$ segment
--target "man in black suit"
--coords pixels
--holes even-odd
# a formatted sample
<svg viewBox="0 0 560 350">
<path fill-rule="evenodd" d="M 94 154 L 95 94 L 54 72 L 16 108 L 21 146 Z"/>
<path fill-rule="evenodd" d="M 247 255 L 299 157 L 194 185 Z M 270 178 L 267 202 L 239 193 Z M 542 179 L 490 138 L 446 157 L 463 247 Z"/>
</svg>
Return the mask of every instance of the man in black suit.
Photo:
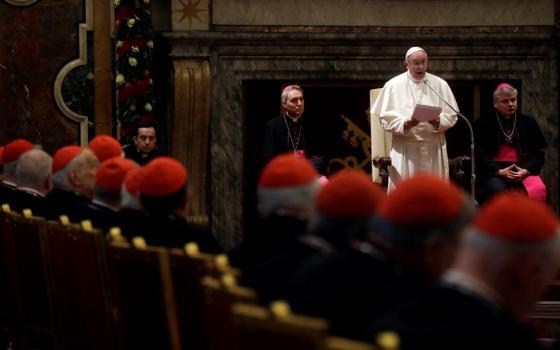
<svg viewBox="0 0 560 350">
<path fill-rule="evenodd" d="M 161 155 L 161 154 L 157 146 L 157 138 L 155 126 L 148 124 L 141 124 L 135 126 L 132 144 L 125 145 L 123 148 L 125 155 L 125 157 L 133 160 L 140 165 L 144 165 L 153 159 Z"/>
<path fill-rule="evenodd" d="M 289 152 L 309 159 L 320 173 L 324 173 L 327 162 L 324 154 L 322 154 L 320 142 L 316 135 L 320 135 L 311 121 L 303 117 L 305 106 L 303 91 L 299 85 L 289 85 L 283 89 L 281 96 L 281 104 L 282 108 L 281 115 L 268 121 L 266 125 L 263 149 L 263 157 L 265 162 L 280 154 Z"/>
<path fill-rule="evenodd" d="M 12 208 L 20 213 L 24 209 L 31 209 L 33 215 L 36 216 L 46 217 L 49 212 L 45 197 L 52 188 L 51 167 L 52 169 L 52 157 L 44 151 L 39 149 L 31 149 L 21 155 L 17 161 L 16 174 L 15 180 L 17 185 L 16 191 L 14 193 Z"/>
<path fill-rule="evenodd" d="M 506 193 L 498 195 L 482 207 L 460 245 L 458 256 L 452 268 L 445 274 L 439 287 L 418 300 L 403 306 L 373 326 L 372 339 L 377 332 L 388 330 L 396 332 L 401 340 L 401 349 L 460 349 L 542 349 L 532 333 L 529 322 L 534 305 L 557 273 L 560 262 L 560 241 L 558 235 L 558 221 L 556 215 L 545 205 L 518 193 Z"/>
</svg>

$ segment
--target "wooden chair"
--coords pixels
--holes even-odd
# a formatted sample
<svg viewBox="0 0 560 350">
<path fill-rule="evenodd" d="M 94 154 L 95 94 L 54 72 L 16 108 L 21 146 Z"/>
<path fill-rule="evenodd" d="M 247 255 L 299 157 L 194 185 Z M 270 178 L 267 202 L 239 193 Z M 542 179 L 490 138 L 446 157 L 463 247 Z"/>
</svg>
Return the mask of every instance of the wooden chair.
<svg viewBox="0 0 560 350">
<path fill-rule="evenodd" d="M 371 136 L 372 172 L 372 179 L 386 188 L 388 183 L 389 173 L 389 168 L 391 165 L 390 153 L 392 142 L 392 134 L 383 130 L 380 119 L 374 115 L 370 115 L 371 131 Z M 374 104 L 378 96 L 382 89 L 379 88 L 370 90 L 370 108 Z"/>
<path fill-rule="evenodd" d="M 177 306 L 175 302 L 175 293 L 172 282 L 169 254 L 166 248 L 158 247 L 148 247 L 142 239 L 138 237 L 133 240 L 133 247 L 129 247 L 121 241 L 116 243 L 111 243 L 108 248 L 109 269 L 115 300 L 119 349 L 170 349 L 177 350 L 182 348 L 177 317 Z"/>
<path fill-rule="evenodd" d="M 263 349 L 274 350 L 288 349 L 295 350 L 309 350 L 322 349 L 324 342 L 328 335 L 328 324 L 326 320 L 291 313 L 286 302 L 273 302 L 270 308 L 266 308 L 256 305 L 241 303 L 233 304 L 232 313 L 234 329 L 234 336 L 236 349 L 251 350 Z"/>
<path fill-rule="evenodd" d="M 15 235 L 12 223 L 12 216 L 17 215 L 11 211 L 8 204 L 3 204 L 0 211 L 0 346 L 7 346 L 11 344 L 15 346 L 21 346 L 24 340 L 23 335 L 23 308 L 20 296 L 18 275 L 17 272 L 17 258 L 14 239 Z"/>
<path fill-rule="evenodd" d="M 237 284 L 237 278 L 235 274 L 228 272 L 224 272 L 218 276 L 213 276 L 207 275 L 202 279 L 201 284 L 204 290 L 204 299 L 203 303 L 204 311 L 204 326 L 208 350 L 218 350 L 230 347 L 234 340 L 234 334 L 232 312 L 232 306 L 236 303 L 241 302 L 256 305 L 258 304 L 258 297 L 256 291 Z"/>
<path fill-rule="evenodd" d="M 14 235 L 13 240 L 15 252 L 17 259 L 17 271 L 19 296 L 23 313 L 23 334 L 31 348 L 51 349 L 57 347 L 54 302 L 52 292 L 53 288 L 49 262 L 47 258 L 45 245 L 46 233 L 46 221 L 42 218 L 34 217 L 29 209 L 23 209 L 23 216 L 13 215 L 9 220 L 13 228 Z"/>
<path fill-rule="evenodd" d="M 52 271 L 53 292 L 56 310 L 56 318 L 59 329 L 59 337 L 62 348 L 95 349 L 115 349 L 115 339 L 113 313 L 109 287 L 104 237 L 101 231 L 92 229 L 90 222 L 86 221 L 79 225 L 69 224 L 68 219 L 63 217 L 60 222 L 47 222 L 46 241 L 47 258 Z"/>
<path fill-rule="evenodd" d="M 205 277 L 220 277 L 224 272 L 236 276 L 240 274 L 238 270 L 230 267 L 227 261 L 227 255 L 217 255 L 200 252 L 196 243 L 187 243 L 183 249 L 171 249 L 169 255 L 174 292 L 176 296 L 178 321 L 183 347 L 191 349 L 206 349 L 215 339 L 209 338 L 205 330 L 205 315 L 204 302 L 206 297 L 205 288 L 201 283 Z M 218 318 L 214 320 L 218 326 L 223 320 Z M 227 316 L 226 311 L 220 316 Z"/>
</svg>

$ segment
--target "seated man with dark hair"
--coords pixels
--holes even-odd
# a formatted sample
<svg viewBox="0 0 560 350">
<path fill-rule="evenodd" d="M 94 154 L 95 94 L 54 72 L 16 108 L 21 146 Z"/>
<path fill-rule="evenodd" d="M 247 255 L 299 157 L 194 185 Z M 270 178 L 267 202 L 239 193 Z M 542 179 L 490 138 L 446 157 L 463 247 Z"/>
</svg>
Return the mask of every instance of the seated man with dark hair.
<svg viewBox="0 0 560 350">
<path fill-rule="evenodd" d="M 129 144 L 124 147 L 125 157 L 133 160 L 140 165 L 145 165 L 151 160 L 161 155 L 157 147 L 157 141 L 156 130 L 154 126 L 149 124 L 140 124 L 134 129 L 133 144 Z"/>
</svg>

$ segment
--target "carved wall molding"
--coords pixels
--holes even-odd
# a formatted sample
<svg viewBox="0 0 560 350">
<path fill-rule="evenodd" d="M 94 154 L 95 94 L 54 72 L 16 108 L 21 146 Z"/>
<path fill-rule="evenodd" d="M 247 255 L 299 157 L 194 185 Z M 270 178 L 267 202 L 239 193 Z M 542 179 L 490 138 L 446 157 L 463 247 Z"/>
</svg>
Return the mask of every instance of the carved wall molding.
<svg viewBox="0 0 560 350">
<path fill-rule="evenodd" d="M 79 57 L 69 62 L 61 68 L 56 77 L 53 85 L 55 102 L 60 109 L 63 115 L 69 119 L 79 124 L 79 135 L 80 145 L 84 147 L 88 145 L 88 116 L 79 114 L 71 110 L 63 99 L 62 92 L 62 88 L 63 82 L 69 72 L 76 68 L 87 64 L 87 32 L 93 30 L 93 0 L 85 0 L 85 9 L 86 19 L 85 23 L 80 23 L 78 31 L 78 49 Z"/>
<path fill-rule="evenodd" d="M 174 75 L 174 98 L 172 144 L 173 156 L 186 165 L 189 173 L 189 191 L 195 195 L 189 200 L 189 213 L 193 221 L 202 224 L 208 224 L 209 220 L 208 209 L 209 200 L 208 195 L 209 180 L 208 164 L 210 107 L 211 99 L 211 77 L 209 60 L 200 59 L 181 59 L 173 61 Z"/>
</svg>

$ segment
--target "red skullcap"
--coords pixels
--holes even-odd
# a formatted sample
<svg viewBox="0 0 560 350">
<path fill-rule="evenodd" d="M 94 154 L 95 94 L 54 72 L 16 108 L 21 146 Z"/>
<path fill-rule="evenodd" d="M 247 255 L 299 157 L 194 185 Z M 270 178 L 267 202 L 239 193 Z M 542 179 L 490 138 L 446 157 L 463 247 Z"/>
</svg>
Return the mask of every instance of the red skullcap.
<svg viewBox="0 0 560 350">
<path fill-rule="evenodd" d="M 386 200 L 381 204 L 378 211 L 381 217 L 392 223 L 412 227 L 421 227 L 425 228 L 448 222 L 459 214 L 464 202 L 463 196 L 459 189 L 442 178 L 433 175 L 425 174 L 419 174 L 410 178 L 403 180 L 397 184 L 395 190 L 389 193 Z"/>
<path fill-rule="evenodd" d="M 55 153 L 53 157 L 52 168 L 52 172 L 53 174 L 57 172 L 62 169 L 83 151 L 83 147 L 73 146 L 66 146 L 61 148 Z"/>
<path fill-rule="evenodd" d="M 140 182 L 142 178 L 144 171 L 143 173 L 144 167 L 136 167 L 128 172 L 124 180 L 125 187 L 128 193 L 134 196 L 139 196 L 140 192 Z"/>
<path fill-rule="evenodd" d="M 557 217 L 549 207 L 522 194 L 508 192 L 497 195 L 480 208 L 478 213 L 474 220 L 474 226 L 484 234 L 509 241 L 524 242 L 533 242 L 551 238 L 556 235 L 558 223 Z"/>
<path fill-rule="evenodd" d="M 127 159 L 118 157 L 114 157 L 104 161 L 99 167 L 96 173 L 95 186 L 110 191 L 116 191 L 121 189 L 123 181 L 128 172 L 137 167 L 137 165 L 134 161 Z"/>
<path fill-rule="evenodd" d="M 328 217 L 335 219 L 357 219 L 370 217 L 375 213 L 378 206 L 384 198 L 384 194 L 378 186 L 372 183 L 371 178 L 361 171 L 354 169 L 346 169 L 340 171 L 331 177 L 328 183 L 321 188 L 315 199 L 316 207 L 320 212 Z"/>
<path fill-rule="evenodd" d="M 187 184 L 188 178 L 188 174 L 186 169 L 183 164 L 174 159 L 167 157 L 158 157 L 151 161 L 146 165 L 145 165 L 140 183 L 140 192 L 145 195 L 159 197 L 170 195 L 178 191 Z"/>
<path fill-rule="evenodd" d="M 21 154 L 33 148 L 33 144 L 27 140 L 21 139 L 17 139 L 7 144 L 4 149 L 2 153 L 2 164 L 6 164 L 17 160 Z"/>
<path fill-rule="evenodd" d="M 507 83 L 503 83 L 499 84 L 496 88 L 495 91 L 502 89 L 516 89 L 513 86 Z"/>
<path fill-rule="evenodd" d="M 87 147 L 96 155 L 100 163 L 110 158 L 115 157 L 120 157 L 122 154 L 122 148 L 120 144 L 117 140 L 110 136 L 106 135 L 99 135 L 92 139 Z"/>
<path fill-rule="evenodd" d="M 291 154 L 283 154 L 275 157 L 264 167 L 260 175 L 259 184 L 260 187 L 274 188 L 298 186 L 307 184 L 318 178 L 318 173 L 309 161 L 303 157 L 298 157 Z"/>
</svg>

